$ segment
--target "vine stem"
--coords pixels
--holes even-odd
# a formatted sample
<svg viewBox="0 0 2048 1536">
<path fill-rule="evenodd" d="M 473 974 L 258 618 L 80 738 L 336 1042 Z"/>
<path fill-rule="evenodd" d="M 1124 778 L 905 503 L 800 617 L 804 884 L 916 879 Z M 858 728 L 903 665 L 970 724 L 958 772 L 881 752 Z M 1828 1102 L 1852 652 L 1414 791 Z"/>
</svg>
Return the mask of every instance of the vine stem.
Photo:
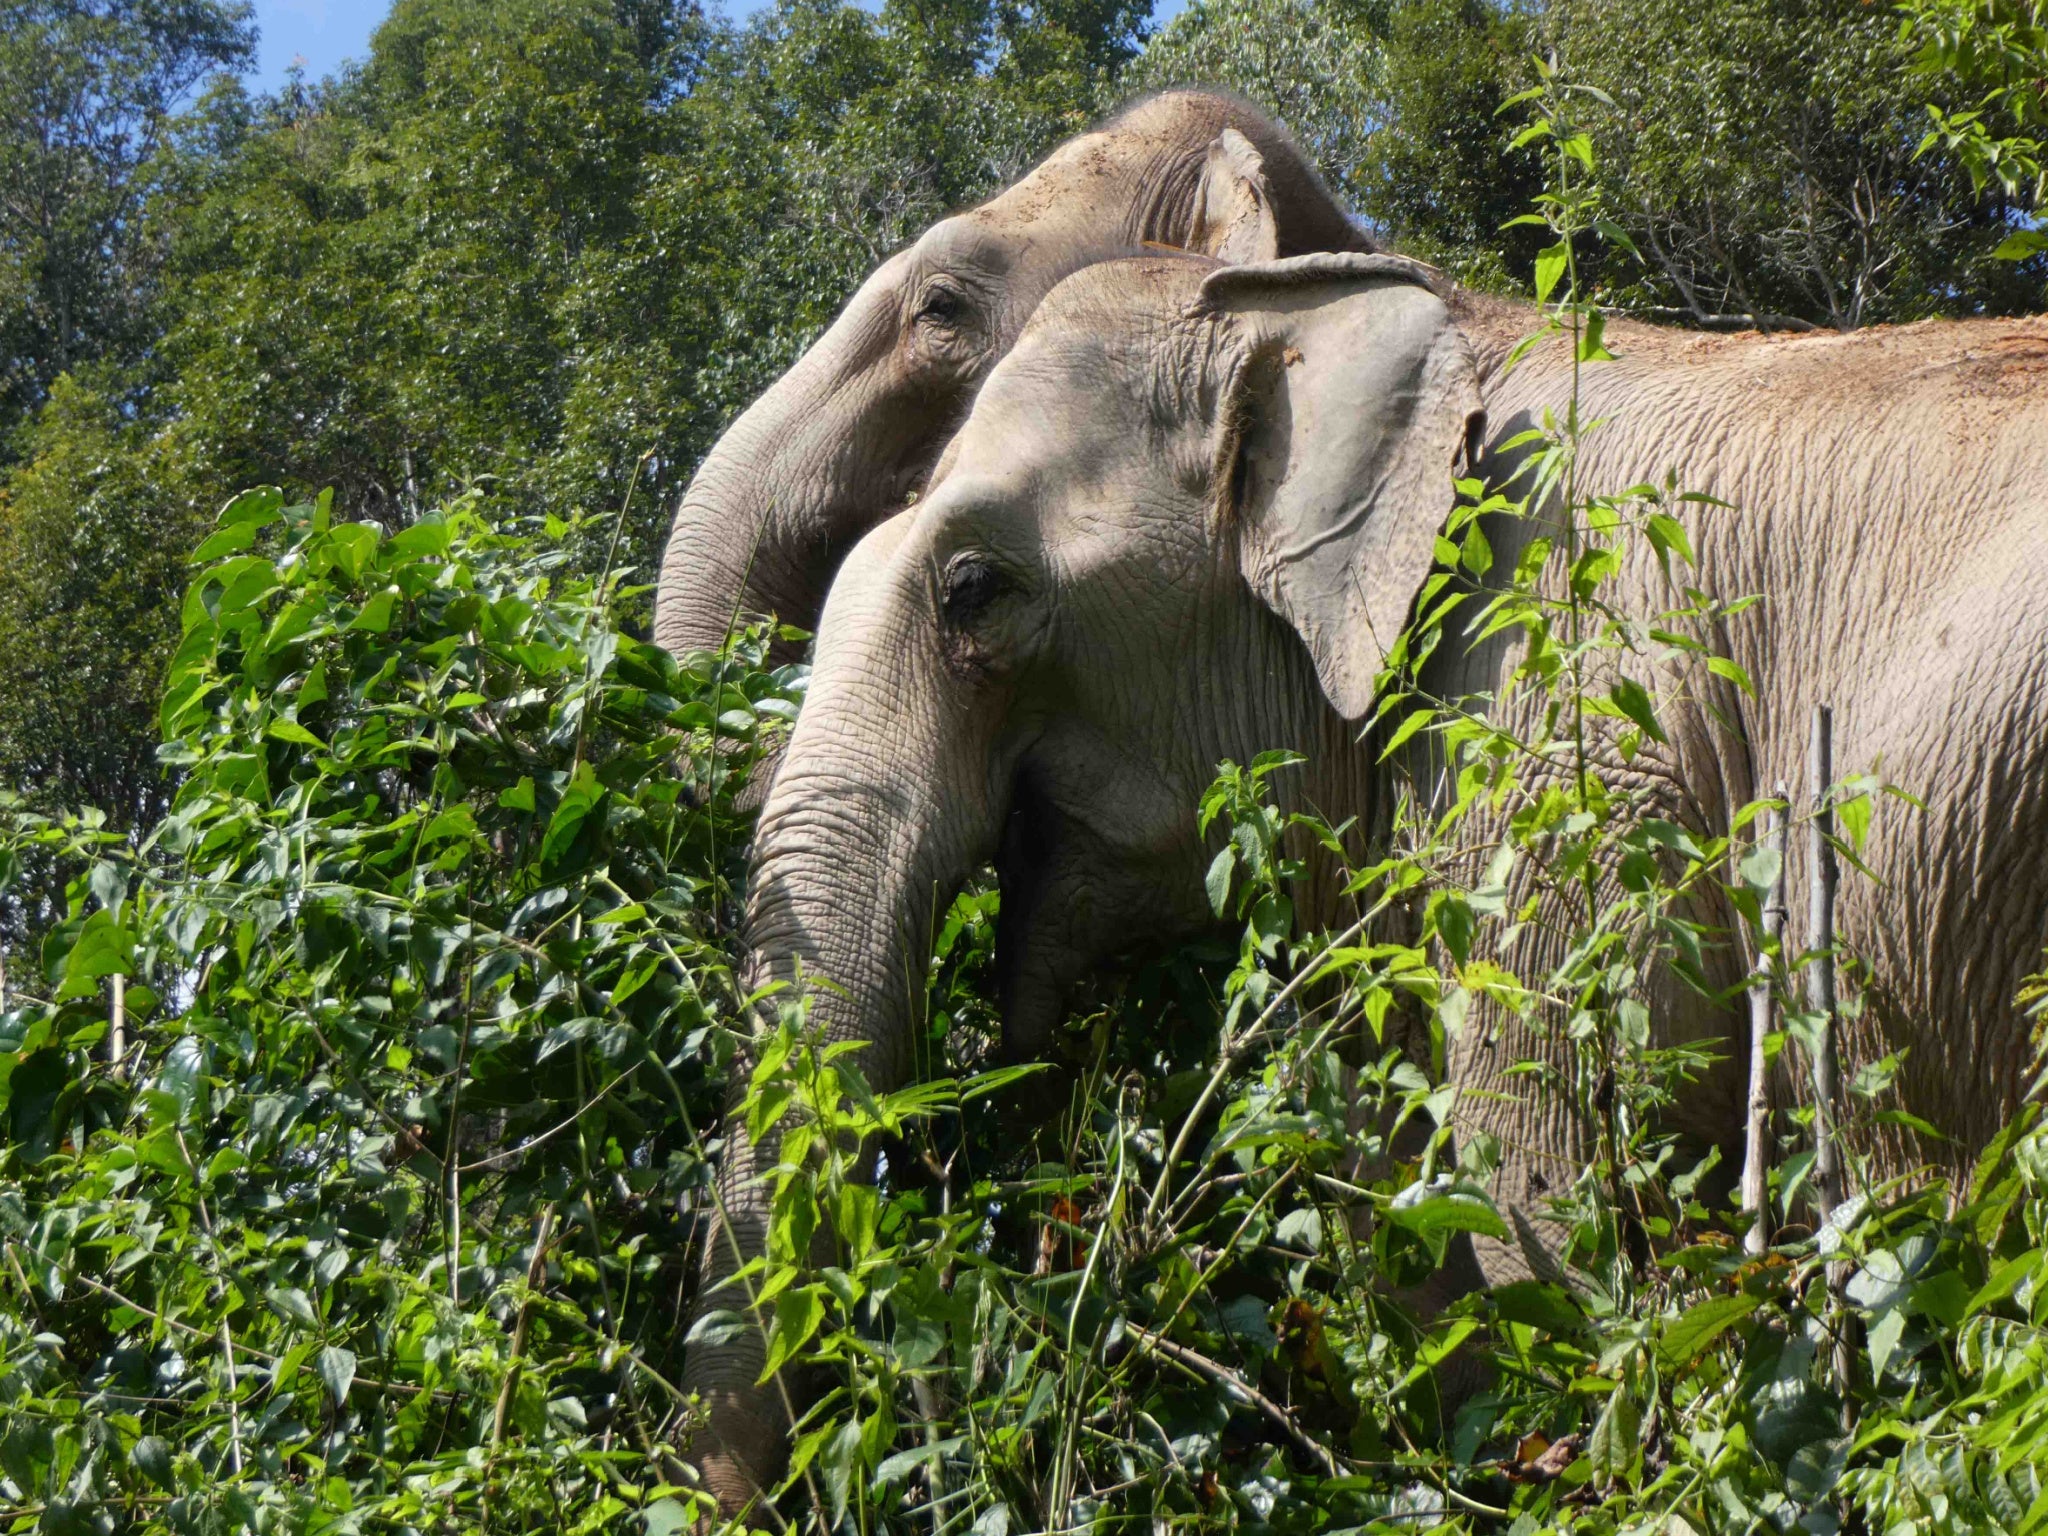
<svg viewBox="0 0 2048 1536">
<path fill-rule="evenodd" d="M 1301 967 L 1259 1015 L 1251 1028 L 1234 1042 L 1226 1040 L 1216 1066 L 1197 1099 L 1184 1118 L 1145 1208 L 1144 1228 L 1151 1229 L 1170 1188 L 1173 1171 L 1182 1157 L 1199 1121 L 1239 1057 L 1262 1036 L 1280 1010 L 1309 982 L 1334 952 L 1354 942 L 1389 905 L 1392 897 L 1383 896 L 1361 917 L 1325 946 L 1310 964 Z"/>
<path fill-rule="evenodd" d="M 1148 1350 L 1218 1384 L 1269 1419 L 1333 1478 L 1343 1475 L 1333 1454 L 1304 1430 L 1287 1410 L 1255 1387 L 1229 1367 L 1126 1320 L 1125 1332 Z"/>
</svg>

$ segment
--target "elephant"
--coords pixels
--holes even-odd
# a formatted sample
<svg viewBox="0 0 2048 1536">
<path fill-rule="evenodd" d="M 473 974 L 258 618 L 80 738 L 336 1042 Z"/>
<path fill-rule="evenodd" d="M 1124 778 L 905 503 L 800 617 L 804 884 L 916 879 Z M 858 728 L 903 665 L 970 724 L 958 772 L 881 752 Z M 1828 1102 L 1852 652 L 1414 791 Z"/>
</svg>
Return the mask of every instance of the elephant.
<svg viewBox="0 0 2048 1536">
<path fill-rule="evenodd" d="M 746 920 L 752 978 L 826 976 L 810 1005 L 827 1038 L 863 1041 L 862 1069 L 878 1087 L 905 1079 L 933 909 L 989 862 L 1002 890 L 996 965 L 1006 1053 L 1037 1055 L 1075 981 L 1133 950 L 1214 931 L 1194 808 L 1218 763 L 1282 745 L 1303 754 L 1282 803 L 1382 826 L 1395 775 L 1368 724 L 1382 667 L 1436 563 L 1456 473 L 1506 473 L 1517 436 L 1569 387 L 1568 343 L 1503 367 L 1534 310 L 1451 291 L 1422 266 L 1388 254 L 1332 253 L 1238 263 L 1149 251 L 1077 270 L 1042 300 L 934 468 L 925 496 L 862 538 L 833 582 L 818 631 L 809 696 L 769 791 L 757 833 Z M 1965 1147 L 1986 1137 L 2021 1089 L 2029 1043 L 2012 994 L 2048 938 L 2048 321 L 1971 321 L 1799 340 L 1703 337 L 1616 322 L 1607 339 L 1623 360 L 1585 369 L 1585 411 L 1616 419 L 1585 444 L 1581 482 L 1611 489 L 1676 472 L 1724 501 L 1692 530 L 1700 585 L 1764 598 L 1721 637 L 1756 692 L 1703 671 L 1666 695 L 1667 736 L 1634 765 L 1648 813 L 1710 831 L 1781 779 L 1802 793 L 1809 706 L 1833 703 L 1843 763 L 1875 764 L 1926 800 L 1924 815 L 1881 819 L 1862 855 L 1881 879 L 1847 886 L 1839 909 L 1844 942 L 1870 961 L 1869 1006 L 1844 1048 L 1853 1061 L 1906 1044 L 1905 1101 Z M 712 1399 L 712 1486 L 724 1498 L 773 1474 L 780 1413 L 752 1384 L 761 1354 L 743 1341 L 692 1365 Z M 1490 1129 L 1508 1146 L 1496 1192 L 1509 1205 L 1540 1193 L 1545 1165 L 1577 1156 L 1553 1096 L 1508 1093 L 1461 1098 L 1457 1130 Z M 1671 1111 L 1679 1133 L 1733 1153 L 1742 1140 L 1742 1089 L 1731 1053 Z M 1455 634 L 1425 664 L 1430 693 L 1503 696 L 1512 648 Z M 721 1181 L 732 1249 L 758 1252 L 764 1148 L 731 1139 Z M 1506 1062 L 1556 1045 L 1466 1032 L 1449 1066 L 1460 1084 L 1494 1084 Z M 1741 1023 L 1691 991 L 1657 1012 L 1662 1039 L 1730 1038 Z M 1622 567 L 1613 600 L 1638 612 L 1663 606 L 1666 577 L 1647 554 Z M 1311 868 L 1296 905 L 1311 926 L 1338 916 L 1336 886 Z M 1504 1279 L 1522 1262 L 1513 1248 L 1477 1246 L 1475 1280 Z M 1738 985 L 1744 962 L 1730 948 L 1714 982 Z"/>
<path fill-rule="evenodd" d="M 1012 187 L 972 210 L 942 220 L 874 272 L 820 339 L 717 440 L 678 504 L 657 585 L 653 636 L 674 654 L 719 647 L 735 620 L 770 615 L 801 628 L 814 626 L 833 569 L 855 540 L 913 496 L 977 389 L 1047 290 L 1077 267 L 1154 242 L 1244 260 L 1322 250 L 1371 250 L 1372 242 L 1340 209 L 1285 134 L 1255 109 L 1225 94 L 1177 89 L 1137 101 L 1098 128 L 1063 145 Z M 1255 208 L 1241 194 L 1249 176 L 1262 188 Z"/>
</svg>

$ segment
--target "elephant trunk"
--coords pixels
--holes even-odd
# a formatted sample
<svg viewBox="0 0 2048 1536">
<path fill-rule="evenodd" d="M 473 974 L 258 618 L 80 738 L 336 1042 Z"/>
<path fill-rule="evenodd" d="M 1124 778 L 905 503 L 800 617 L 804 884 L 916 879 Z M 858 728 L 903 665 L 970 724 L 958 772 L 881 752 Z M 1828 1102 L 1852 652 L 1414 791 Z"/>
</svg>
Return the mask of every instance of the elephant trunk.
<svg viewBox="0 0 2048 1536">
<path fill-rule="evenodd" d="M 804 626 L 816 619 L 834 570 L 849 547 L 886 512 L 902 505 L 932 454 L 911 451 L 951 420 L 924 421 L 878 365 L 897 338 L 892 261 L 876 274 L 817 343 L 721 435 L 682 496 L 665 550 L 654 616 L 654 639 L 675 655 L 719 648 L 734 625 L 770 615 Z"/>
<path fill-rule="evenodd" d="M 916 1027 L 921 1016 L 933 913 L 993 851 L 1000 807 L 984 806 L 962 769 L 969 760 L 929 702 L 933 689 L 904 675 L 917 669 L 912 647 L 893 625 L 845 625 L 874 631 L 847 648 L 830 646 L 830 623 L 807 703 L 758 825 L 748 909 L 749 987 L 802 978 L 830 983 L 808 989 L 810 1024 L 828 1041 L 864 1041 L 850 1060 L 878 1093 L 900 1086 L 912 1071 Z M 759 1330 L 749 1324 L 727 1343 L 690 1347 L 683 1385 L 702 1394 L 712 1415 L 702 1465 L 708 1486 L 729 1512 L 774 1483 L 785 1463 L 788 1414 L 801 1406 L 795 1382 L 757 1383 L 766 1358 Z M 750 1145 L 737 1113 L 728 1115 L 719 1180 L 719 1207 L 705 1264 L 699 1307 L 746 1313 L 744 1298 L 718 1289 L 740 1266 L 763 1253 L 779 1136 Z"/>
</svg>

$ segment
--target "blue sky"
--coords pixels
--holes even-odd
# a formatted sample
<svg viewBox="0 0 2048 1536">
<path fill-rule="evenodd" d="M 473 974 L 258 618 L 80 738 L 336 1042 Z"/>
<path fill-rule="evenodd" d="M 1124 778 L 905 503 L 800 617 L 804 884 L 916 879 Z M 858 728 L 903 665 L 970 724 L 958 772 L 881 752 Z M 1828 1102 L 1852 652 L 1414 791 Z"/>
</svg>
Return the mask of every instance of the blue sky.
<svg viewBox="0 0 2048 1536">
<path fill-rule="evenodd" d="M 251 85 L 260 89 L 275 89 L 295 60 L 302 61 L 308 76 L 313 79 L 334 72 L 345 60 L 366 54 L 369 35 L 389 9 L 389 0 L 255 0 L 255 13 L 260 32 L 258 69 Z M 1181 10 L 1186 0 L 1160 0 L 1155 13 L 1161 20 Z M 742 14 L 755 8 L 751 0 L 726 0 L 728 13 Z"/>
</svg>

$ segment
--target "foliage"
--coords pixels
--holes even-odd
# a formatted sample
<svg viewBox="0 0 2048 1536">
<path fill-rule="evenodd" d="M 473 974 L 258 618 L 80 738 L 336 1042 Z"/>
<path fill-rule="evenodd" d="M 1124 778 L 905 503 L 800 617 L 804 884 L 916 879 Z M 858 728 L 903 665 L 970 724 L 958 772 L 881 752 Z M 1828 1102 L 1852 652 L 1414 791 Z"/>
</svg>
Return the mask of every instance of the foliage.
<svg viewBox="0 0 2048 1536">
<path fill-rule="evenodd" d="M 176 115 L 190 91 L 208 74 L 246 66 L 254 58 L 247 0 L 177 0 L 169 4 L 121 0 L 8 0 L 0 9 L 0 240 L 0 466 L 15 456 L 14 435 L 60 374 L 110 352 L 117 356 L 145 339 L 152 284 L 161 255 L 144 214 L 150 196 L 163 190 Z"/>
<path fill-rule="evenodd" d="M 0 1519 L 45 1529 L 607 1528 L 662 1497 L 681 1414 L 670 1380 L 708 1164 L 696 1134 L 716 1112 L 734 987 L 725 957 L 744 828 L 732 800 L 762 744 L 794 710 L 794 679 L 758 672 L 763 636 L 682 665 L 618 630 L 623 571 L 575 575 L 572 526 L 493 531 L 470 498 L 390 534 L 268 490 L 237 497 L 202 548 L 162 709 L 166 753 L 183 775 L 171 812 L 138 849 L 94 816 L 16 818 L 9 853 L 61 848 L 84 866 L 38 970 L 13 977 L 0 1027 L 1 1400 Z"/>
<path fill-rule="evenodd" d="M 1162 28 L 1121 84 L 1144 91 L 1179 84 L 1212 85 L 1236 91 L 1284 123 L 1333 189 L 1356 205 L 1373 150 L 1384 61 L 1385 5 L 1338 0 L 1211 0 L 1187 7 Z"/>
<path fill-rule="evenodd" d="M 137 346 L 81 373 L 21 438 L 25 458 L 0 489 L 0 542 L 25 555 L 0 577 L 0 781 L 46 808 L 95 803 L 139 836 L 166 795 L 146 711 L 167 663 L 184 553 L 199 540 L 220 485 L 277 481 L 299 496 L 330 486 L 343 513 L 398 526 L 471 487 L 485 492 L 494 515 L 543 516 L 620 501 L 640 481 L 622 547 L 628 562 L 651 569 L 676 496 L 720 427 L 807 345 L 874 263 L 952 205 L 979 197 L 1088 119 L 1096 77 L 1135 47 L 1137 15 L 1127 4 L 1010 7 L 985 0 L 883 10 L 795 0 L 735 29 L 682 2 L 406 0 L 386 19 L 360 71 L 255 104 L 213 98 L 151 129 L 162 146 L 142 227 L 162 271 Z M 42 904 L 8 914 L 17 942 Z M 68 357 L 37 345 L 51 375 Z"/>
<path fill-rule="evenodd" d="M 1923 154 L 1939 144 L 1962 163 L 1980 195 L 1993 186 L 2008 201 L 2008 219 L 2017 224 L 1994 254 L 2019 261 L 2048 251 L 2048 237 L 2040 232 L 2038 214 L 2048 196 L 2048 165 L 2044 158 L 2044 135 L 2048 135 L 2048 10 L 2030 0 L 1909 0 L 1903 36 L 1922 45 L 1915 64 L 1922 76 L 1954 75 L 1975 105 L 1947 112 L 1938 104 L 1928 105 L 1934 126 L 1920 146 Z"/>
<path fill-rule="evenodd" d="M 1616 273 L 1617 302 L 1698 324 L 1723 316 L 1844 328 L 1940 313 L 2006 312 L 2031 307 L 2039 286 L 1990 256 L 2007 232 L 2005 199 L 1957 174 L 1942 158 L 1921 155 L 1929 93 L 1950 109 L 1963 103 L 1948 78 L 1913 73 L 1894 10 L 1856 0 L 1742 0 L 1715 7 L 1711 27 L 1683 0 L 1558 0 L 1559 47 L 1581 77 L 1604 88 L 1614 106 L 1590 118 L 1615 216 L 1633 235 L 1652 269 L 1647 283 Z"/>
<path fill-rule="evenodd" d="M 86 803 L 104 810 L 119 827 L 149 827 L 166 807 L 156 763 L 132 744 L 153 741 L 163 662 L 178 638 L 176 602 L 204 516 L 180 493 L 170 444 L 148 444 L 98 379 L 87 373 L 62 375 L 26 437 L 33 458 L 10 481 L 0 511 L 0 627 L 15 650 L 0 674 L 0 756 L 43 808 Z"/>
</svg>

